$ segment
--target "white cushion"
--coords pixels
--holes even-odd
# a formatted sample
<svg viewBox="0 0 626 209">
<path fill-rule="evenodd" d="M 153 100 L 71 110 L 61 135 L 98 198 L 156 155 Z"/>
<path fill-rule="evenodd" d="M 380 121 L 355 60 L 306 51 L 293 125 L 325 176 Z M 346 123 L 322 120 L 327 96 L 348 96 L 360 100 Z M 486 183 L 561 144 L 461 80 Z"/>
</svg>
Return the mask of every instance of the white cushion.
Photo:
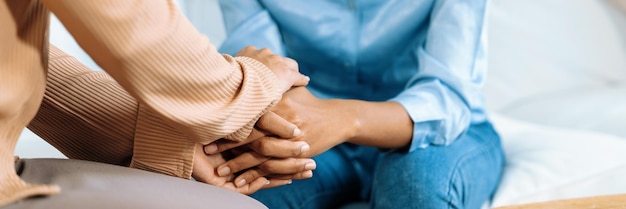
<svg viewBox="0 0 626 209">
<path fill-rule="evenodd" d="M 545 94 L 539 98 L 526 99 L 525 101 L 502 110 L 509 116 L 540 124 L 569 128 L 585 130 L 593 130 L 616 135 L 622 137 L 626 137 L 626 87 L 620 88 L 584 88 L 551 94 Z"/>
<path fill-rule="evenodd" d="M 613 86 L 626 83 L 626 54 L 623 28 L 617 26 L 624 26 L 624 16 L 619 14 L 604 1 L 598 0 L 578 0 L 574 1 L 552 0 L 493 0 L 490 9 L 489 28 L 489 75 L 485 89 L 488 103 L 494 111 L 504 107 L 518 104 L 526 99 L 535 97 L 543 93 L 557 92 L 584 87 Z"/>
<path fill-rule="evenodd" d="M 496 194 L 492 200 L 492 207 L 552 200 L 610 194 L 626 193 L 626 181 L 623 177 L 626 173 L 626 139 L 601 133 L 536 125 L 517 120 L 498 114 L 492 114 L 492 119 L 496 128 L 502 137 L 503 145 L 506 155 L 506 164 L 504 174 Z"/>
<path fill-rule="evenodd" d="M 626 193 L 626 151 L 626 138 L 583 130 L 594 130 L 626 137 L 626 96 L 626 53 L 624 39 L 626 24 L 624 17 L 603 1 L 597 0 L 562 1 L 558 0 L 494 0 L 491 7 L 490 26 L 490 69 L 485 90 L 490 108 L 506 115 L 532 122 L 527 123 L 497 114 L 491 116 L 502 138 L 507 160 L 503 179 L 492 201 L 492 207 L 551 200 L 621 193 Z"/>
</svg>

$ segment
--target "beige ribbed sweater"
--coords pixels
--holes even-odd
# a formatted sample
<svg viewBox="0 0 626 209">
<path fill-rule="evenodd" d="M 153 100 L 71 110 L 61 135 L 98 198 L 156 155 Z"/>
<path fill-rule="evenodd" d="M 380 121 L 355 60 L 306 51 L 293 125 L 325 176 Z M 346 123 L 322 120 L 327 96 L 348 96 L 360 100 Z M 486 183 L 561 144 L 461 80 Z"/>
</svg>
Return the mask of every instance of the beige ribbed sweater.
<svg viewBox="0 0 626 209">
<path fill-rule="evenodd" d="M 193 153 L 196 143 L 208 143 L 223 137 L 238 141 L 245 138 L 258 118 L 280 97 L 281 91 L 278 87 L 276 77 L 264 65 L 250 58 L 220 55 L 206 37 L 200 35 L 169 0 L 84 0 L 80 1 L 58 0 L 2 0 L 0 4 L 0 78 L 0 206 L 33 195 L 57 193 L 60 189 L 54 186 L 28 184 L 20 180 L 14 171 L 13 151 L 21 130 L 33 118 L 41 104 L 37 118 L 28 126 L 70 157 L 125 165 L 185 178 L 191 175 Z M 48 9 L 55 13 L 81 46 L 112 78 L 103 73 L 92 72 L 55 48 L 50 49 L 51 62 L 48 83 L 43 104 L 48 50 L 47 37 Z"/>
</svg>

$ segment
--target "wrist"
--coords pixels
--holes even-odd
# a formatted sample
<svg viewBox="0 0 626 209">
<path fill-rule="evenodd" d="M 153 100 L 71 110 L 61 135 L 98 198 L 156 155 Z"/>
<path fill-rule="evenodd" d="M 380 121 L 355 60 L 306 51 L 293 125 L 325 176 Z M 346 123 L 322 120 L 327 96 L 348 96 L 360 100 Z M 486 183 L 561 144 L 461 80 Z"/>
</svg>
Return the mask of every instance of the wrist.
<svg viewBox="0 0 626 209">
<path fill-rule="evenodd" d="M 347 127 L 345 141 L 350 143 L 381 148 L 398 148 L 406 146 L 410 143 L 412 137 L 413 127 L 413 123 L 403 106 L 395 102 L 371 102 L 356 100 L 344 100 L 347 102 L 341 110 L 345 115 L 343 119 L 343 126 Z"/>
<path fill-rule="evenodd" d="M 329 100 L 332 108 L 335 108 L 340 111 L 336 113 L 336 117 L 341 117 L 342 125 L 338 127 L 340 132 L 342 135 L 341 139 L 342 139 L 341 143 L 346 142 L 350 142 L 354 139 L 358 137 L 362 131 L 362 126 L 363 124 L 359 113 L 362 105 L 360 103 L 362 102 L 355 100 L 348 100 L 335 99 Z"/>
</svg>

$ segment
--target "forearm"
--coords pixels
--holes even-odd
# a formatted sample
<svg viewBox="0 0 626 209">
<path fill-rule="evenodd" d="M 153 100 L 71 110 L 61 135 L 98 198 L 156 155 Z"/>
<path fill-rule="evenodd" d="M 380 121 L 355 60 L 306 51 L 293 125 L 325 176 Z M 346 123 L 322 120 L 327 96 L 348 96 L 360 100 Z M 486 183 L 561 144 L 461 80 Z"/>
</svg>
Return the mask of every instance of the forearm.
<svg viewBox="0 0 626 209">
<path fill-rule="evenodd" d="M 53 46 L 50 46 L 48 75 L 44 99 L 37 115 L 29 124 L 28 128 L 58 149 L 69 158 L 94 161 L 128 166 L 133 156 L 133 167 L 184 178 L 189 178 L 192 169 L 193 153 L 194 144 L 188 145 L 186 137 L 175 129 L 163 122 L 153 113 L 144 108 L 108 75 L 103 72 L 93 71 L 72 57 Z"/>
<path fill-rule="evenodd" d="M 305 88 L 295 88 L 286 93 L 279 104 L 271 110 L 275 113 L 296 125 L 302 130 L 302 134 L 295 139 L 306 141 L 310 146 L 310 150 L 299 157 L 308 157 L 315 156 L 337 145 L 345 142 L 382 148 L 399 148 L 407 146 L 411 142 L 413 123 L 403 106 L 395 102 L 372 102 L 357 100 L 336 99 L 324 100 L 316 98 Z"/>
<path fill-rule="evenodd" d="M 137 106 L 136 101 L 127 93 L 111 78 L 105 73 L 91 70 L 77 60 L 51 45 L 49 55 L 48 74 L 44 98 L 36 116 L 27 127 L 70 158 L 94 161 L 122 165 L 128 165 L 132 152 L 133 138 Z"/>
<path fill-rule="evenodd" d="M 346 141 L 351 143 L 382 148 L 401 148 L 410 145 L 413 128 L 413 123 L 403 106 L 395 102 L 373 102 L 353 100 L 339 100 L 337 106 L 342 109 L 351 113 L 355 119 L 352 127 L 354 135 Z"/>
<path fill-rule="evenodd" d="M 220 55 L 206 37 L 198 33 L 195 29 L 180 12 L 173 2 L 164 0 L 155 1 L 122 0 L 90 1 L 44 0 L 43 3 L 60 19 L 84 50 L 132 96 L 153 111 L 167 123 L 189 136 L 188 141 L 207 143 L 227 136 L 232 139 L 241 140 L 249 133 L 254 122 L 281 94 L 276 76 L 265 66 L 259 62 L 248 58 L 232 58 Z"/>
</svg>

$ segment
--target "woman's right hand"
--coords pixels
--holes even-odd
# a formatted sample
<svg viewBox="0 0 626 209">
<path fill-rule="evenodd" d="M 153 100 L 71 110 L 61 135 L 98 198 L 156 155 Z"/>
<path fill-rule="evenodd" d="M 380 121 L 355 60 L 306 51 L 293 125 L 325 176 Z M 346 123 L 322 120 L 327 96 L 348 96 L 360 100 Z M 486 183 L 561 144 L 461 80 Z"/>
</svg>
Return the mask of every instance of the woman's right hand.
<svg viewBox="0 0 626 209">
<path fill-rule="evenodd" d="M 300 73 L 297 62 L 293 59 L 274 54 L 270 49 L 266 48 L 260 49 L 260 50 L 253 46 L 248 46 L 238 52 L 236 56 L 243 56 L 252 58 L 262 63 L 270 69 L 277 77 L 280 83 L 280 87 L 283 93 L 292 88 L 293 87 L 302 86 L 306 86 L 311 78 Z"/>
</svg>

